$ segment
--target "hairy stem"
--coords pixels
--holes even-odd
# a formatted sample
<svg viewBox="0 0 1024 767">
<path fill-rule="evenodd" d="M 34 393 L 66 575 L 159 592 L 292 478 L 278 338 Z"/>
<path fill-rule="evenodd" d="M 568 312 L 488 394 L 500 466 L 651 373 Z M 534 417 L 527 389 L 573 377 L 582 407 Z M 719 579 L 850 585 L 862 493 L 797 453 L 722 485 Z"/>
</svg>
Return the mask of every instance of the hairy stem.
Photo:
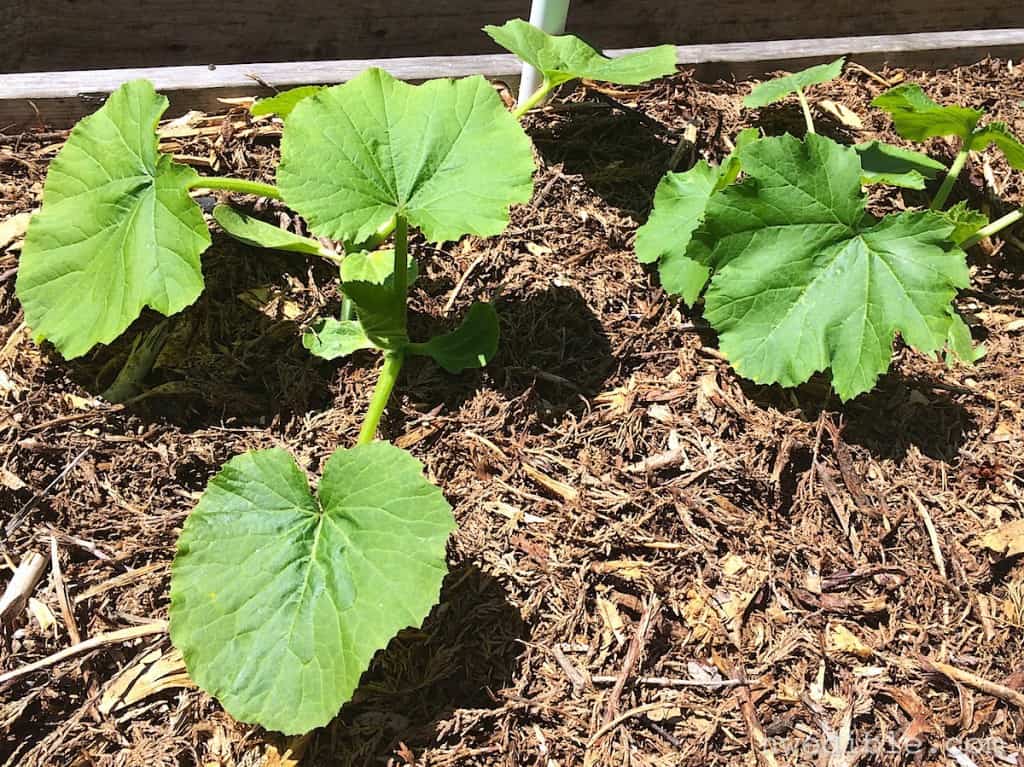
<svg viewBox="0 0 1024 767">
<path fill-rule="evenodd" d="M 217 189 L 255 195 L 277 199 L 281 199 L 281 195 L 276 186 L 260 182 L 224 177 L 205 177 L 201 176 L 188 185 L 190 189 Z"/>
<path fill-rule="evenodd" d="M 796 94 L 800 104 L 804 117 L 808 134 L 815 134 L 816 132 L 809 104 L 802 88 L 797 88 Z"/>
<path fill-rule="evenodd" d="M 946 202 L 952 190 L 955 183 L 967 160 L 969 155 L 969 148 L 965 145 L 956 156 L 945 177 L 930 206 L 931 210 L 940 210 Z"/>
<path fill-rule="evenodd" d="M 368 410 L 363 422 L 356 445 L 368 444 L 373 441 L 376 435 L 378 425 L 395 385 L 404 360 L 404 350 L 384 352 L 384 363 L 374 390 Z"/>
<path fill-rule="evenodd" d="M 404 349 L 384 351 L 384 364 L 379 375 L 358 439 L 357 444 L 366 444 L 373 441 L 381 417 L 393 390 L 405 356 Z M 403 332 L 406 326 L 408 279 L 408 227 L 406 217 L 397 215 L 394 222 L 394 241 L 393 296 L 395 303 L 395 311 L 400 314 Z"/>
<path fill-rule="evenodd" d="M 984 227 L 979 229 L 977 233 L 962 243 L 961 248 L 966 249 L 978 243 L 983 239 L 991 236 L 1014 224 L 1018 221 L 1024 218 L 1024 209 L 1017 209 L 1003 216 Z"/>
<path fill-rule="evenodd" d="M 513 114 L 517 119 L 521 118 L 528 112 L 540 104 L 555 87 L 549 80 L 545 79 L 536 92 L 514 110 Z"/>
</svg>

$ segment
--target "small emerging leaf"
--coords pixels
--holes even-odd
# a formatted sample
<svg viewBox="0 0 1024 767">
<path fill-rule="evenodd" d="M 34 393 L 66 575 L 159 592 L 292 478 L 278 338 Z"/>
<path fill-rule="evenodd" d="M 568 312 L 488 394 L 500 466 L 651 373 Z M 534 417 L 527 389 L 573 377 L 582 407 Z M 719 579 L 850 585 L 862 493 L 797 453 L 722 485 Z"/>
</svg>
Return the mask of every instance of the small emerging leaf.
<svg viewBox="0 0 1024 767">
<path fill-rule="evenodd" d="M 314 355 L 329 360 L 348 356 L 359 350 L 375 348 L 374 343 L 370 340 L 359 322 L 351 320 L 346 321 L 328 318 L 319 321 L 311 328 L 305 331 L 302 337 L 303 346 Z"/>
<path fill-rule="evenodd" d="M 476 302 L 472 305 L 459 327 L 450 333 L 435 337 L 426 343 L 409 345 L 408 350 L 413 353 L 432 357 L 440 366 L 450 373 L 459 373 L 468 368 L 484 367 L 497 351 L 499 338 L 499 326 L 498 317 L 491 303 Z"/>
<path fill-rule="evenodd" d="M 953 226 L 953 230 L 949 236 L 951 241 L 959 245 L 972 237 L 981 229 L 989 223 L 988 217 L 980 211 L 970 208 L 966 201 L 961 201 L 939 214 Z"/>
<path fill-rule="evenodd" d="M 744 129 L 738 134 L 734 142 L 734 150 L 722 161 L 720 175 L 715 191 L 719 191 L 734 183 L 742 169 L 739 153 L 742 149 L 760 138 L 760 129 L 751 127 Z"/>
<path fill-rule="evenodd" d="M 811 67 L 790 75 L 781 77 L 761 83 L 755 87 L 743 100 L 743 105 L 748 108 L 760 108 L 779 101 L 810 86 L 827 82 L 840 76 L 846 59 L 842 57 L 830 63 Z"/>
<path fill-rule="evenodd" d="M 281 228 L 244 214 L 227 205 L 216 205 L 213 211 L 213 217 L 223 230 L 236 239 L 244 243 L 255 247 L 315 255 L 321 255 L 324 251 L 317 241 L 300 236 Z"/>
<path fill-rule="evenodd" d="M 394 270 L 394 249 L 385 249 L 374 251 L 360 251 L 347 255 L 341 264 L 340 273 L 343 282 L 367 282 L 379 285 L 389 284 Z M 418 277 L 418 265 L 414 258 L 410 255 L 407 262 L 407 285 L 412 285 Z"/>
<path fill-rule="evenodd" d="M 932 137 L 957 136 L 968 142 L 979 120 L 983 115 L 983 111 L 957 106 L 941 106 L 929 98 L 918 84 L 901 84 L 875 98 L 871 104 L 891 114 L 895 128 L 899 135 L 908 140 L 921 141 Z"/>
<path fill-rule="evenodd" d="M 211 243 L 201 211 L 187 191 L 199 177 L 190 167 L 175 164 L 168 155 L 159 154 L 156 124 L 169 103 L 146 80 L 137 80 L 120 86 L 97 112 L 80 120 L 50 166 L 43 192 L 43 205 L 29 225 L 20 260 L 16 288 L 27 322 L 38 340 L 49 339 L 68 360 L 81 355 L 98 343 L 108 343 L 121 334 L 147 305 L 168 317 L 193 303 L 204 288 L 199 256 Z"/>
<path fill-rule="evenodd" d="M 190 676 L 237 719 L 289 734 L 303 733 L 328 723 L 353 693 L 374 655 L 403 627 L 419 626 L 437 600 L 445 569 L 445 545 L 454 525 L 451 508 L 438 489 L 425 480 L 419 460 L 389 443 L 377 442 L 335 452 L 328 460 L 315 498 L 304 473 L 288 453 L 278 448 L 243 454 L 225 463 L 184 524 L 171 574 L 170 632 L 173 643 L 182 652 Z"/>
<path fill-rule="evenodd" d="M 924 189 L 926 180 L 935 178 L 938 173 L 946 169 L 945 165 L 921 153 L 878 141 L 872 141 L 855 145 L 854 148 L 860 157 L 862 172 L 862 182 L 866 184 L 877 184 L 881 183 L 919 190 Z"/>
<path fill-rule="evenodd" d="M 1024 170 L 1024 145 L 1012 134 L 1003 122 L 992 122 L 975 132 L 971 139 L 971 149 L 978 151 L 984 150 L 991 144 L 995 144 L 1005 157 L 1010 166 L 1018 170 Z"/>
<path fill-rule="evenodd" d="M 401 82 L 379 69 L 370 69 L 347 83 L 325 89 L 299 102 L 284 124 L 277 184 L 286 203 L 305 217 L 314 233 L 345 242 L 366 242 L 395 216 L 402 215 L 431 241 L 454 240 L 466 234 L 489 236 L 501 232 L 507 226 L 510 205 L 528 201 L 532 192 L 533 155 L 531 143 L 517 120 L 507 111 L 490 82 L 478 76 L 455 80 L 435 80 L 416 86 Z"/>
<path fill-rule="evenodd" d="M 836 392 L 844 401 L 870 389 L 890 364 L 895 333 L 920 352 L 935 353 L 947 346 L 955 316 L 951 303 L 958 289 L 970 284 L 964 253 L 947 239 L 954 227 L 933 211 L 897 214 L 878 221 L 866 214 L 858 153 L 812 133 L 804 143 L 788 135 L 756 142 L 740 153 L 747 179 L 713 196 L 708 205 L 704 225 L 694 236 L 688 256 L 709 266 L 715 272 L 705 298 L 705 316 L 720 335 L 721 348 L 739 373 L 758 382 L 793 386 L 830 367 Z M 959 341 L 952 351 L 963 350 Z"/>
<path fill-rule="evenodd" d="M 282 118 L 286 118 L 300 101 L 322 90 L 324 86 L 302 86 L 279 93 L 274 96 L 256 101 L 250 108 L 250 113 L 254 116 L 263 116 L 275 114 Z"/>
<path fill-rule="evenodd" d="M 521 19 L 513 19 L 500 26 L 488 25 L 483 29 L 496 43 L 535 68 L 549 84 L 556 85 L 575 79 L 581 78 L 625 85 L 636 85 L 674 73 L 676 69 L 676 51 L 673 45 L 664 45 L 614 58 L 607 57 L 584 41 L 573 35 L 554 36 Z"/>
</svg>

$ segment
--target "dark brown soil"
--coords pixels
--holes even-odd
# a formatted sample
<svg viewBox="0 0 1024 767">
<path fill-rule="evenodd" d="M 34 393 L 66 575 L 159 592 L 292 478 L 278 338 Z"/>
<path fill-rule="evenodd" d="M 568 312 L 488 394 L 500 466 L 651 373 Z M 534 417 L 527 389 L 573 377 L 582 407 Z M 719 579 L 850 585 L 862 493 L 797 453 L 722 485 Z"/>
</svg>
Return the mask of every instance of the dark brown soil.
<svg viewBox="0 0 1024 767">
<path fill-rule="evenodd" d="M 858 765 L 925 764 L 1023 765 L 1024 563 L 990 553 L 978 536 L 1023 516 L 1024 260 L 1012 242 L 985 243 L 971 254 L 975 285 L 959 303 L 989 353 L 973 368 L 953 368 L 901 348 L 875 391 L 842 406 L 821 377 L 793 391 L 752 385 L 732 373 L 700 319 L 667 297 L 631 251 L 657 181 L 674 157 L 680 170 L 700 158 L 719 159 L 743 125 L 803 132 L 795 103 L 751 114 L 739 106 L 748 83 L 701 84 L 684 74 L 641 89 L 578 87 L 528 122 L 542 161 L 532 205 L 517 209 L 503 237 L 415 249 L 423 273 L 412 300 L 415 333 L 451 326 L 475 298 L 497 300 L 502 318 L 502 350 L 485 371 L 452 377 L 420 361 L 406 367 L 383 432 L 422 459 L 457 511 L 443 600 L 421 629 L 404 631 L 375 661 L 356 697 L 330 726 L 291 744 L 233 720 L 182 676 L 165 635 L 111 644 L 0 687 L 0 764 L 26 766 L 282 765 L 271 746 L 304 749 L 303 765 Z M 282 445 L 315 474 L 335 447 L 353 443 L 378 361 L 369 354 L 335 365 L 313 359 L 299 345 L 300 324 L 338 305 L 329 270 L 294 257 L 261 253 L 218 236 L 204 260 L 208 288 L 197 304 L 173 320 L 173 338 L 150 379 L 150 394 L 122 410 L 95 399 L 125 356 L 132 335 L 73 363 L 33 343 L 13 291 L 18 248 L 0 249 L 0 513 L 7 565 L 55 545 L 82 639 L 166 618 L 169 564 L 182 522 L 220 463 L 246 449 Z M 1024 136 L 1024 70 L 1002 60 L 941 73 L 848 70 L 843 80 L 813 92 L 857 113 L 865 129 L 851 129 L 819 112 L 820 131 L 844 140 L 898 139 L 868 102 L 890 83 L 911 78 L 938 100 L 982 107 Z M 235 114 L 198 120 L 165 148 L 227 173 L 272 179 L 278 128 Z M 0 137 L 0 219 L 34 208 L 60 134 Z M 57 620 L 47 631 L 27 612 L 0 637 L 0 672 L 16 669 L 72 644 L 49 575 L 33 595 Z M 1022 176 L 988 153 L 977 158 L 956 191 L 996 214 L 1024 201 Z M 879 210 L 919 205 L 919 194 L 875 192 Z M 132 677 L 159 656 L 166 667 L 134 683 L 135 702 L 120 701 Z M 949 160 L 956 147 L 935 140 L 932 154 Z"/>
</svg>

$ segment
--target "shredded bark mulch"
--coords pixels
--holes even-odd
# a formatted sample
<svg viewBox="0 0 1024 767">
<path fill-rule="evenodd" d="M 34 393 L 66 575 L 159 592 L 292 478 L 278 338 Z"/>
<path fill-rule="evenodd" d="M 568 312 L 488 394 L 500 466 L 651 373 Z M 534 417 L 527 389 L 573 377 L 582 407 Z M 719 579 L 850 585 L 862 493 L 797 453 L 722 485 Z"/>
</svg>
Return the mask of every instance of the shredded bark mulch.
<svg viewBox="0 0 1024 767">
<path fill-rule="evenodd" d="M 409 362 L 384 422 L 384 435 L 418 455 L 455 508 L 458 524 L 442 599 L 422 628 L 405 630 L 376 658 L 355 698 L 329 727 L 290 741 L 234 721 L 191 683 L 158 623 L 166 618 L 170 561 L 180 526 L 219 464 L 244 450 L 279 445 L 291 450 L 314 477 L 333 449 L 353 443 L 374 377 L 375 356 L 363 353 L 338 365 L 318 361 L 300 347 L 301 325 L 339 304 L 329 267 L 250 249 L 219 235 L 203 260 L 208 289 L 197 303 L 170 322 L 171 338 L 142 396 L 122 408 L 96 398 L 116 373 L 135 336 L 160 320 L 147 314 L 118 342 L 73 362 L 33 343 L 14 293 L 19 237 L 0 243 L 0 528 L 8 568 L 35 551 L 46 559 L 46 575 L 0 637 L 0 675 L 45 658 L 77 642 L 135 629 L 139 638 L 111 642 L 0 686 L 0 764 L 12 767 L 294 764 L 281 756 L 291 747 L 306 765 L 950 765 L 1024 765 L 1024 563 L 993 550 L 992 532 L 1024 516 L 1021 491 L 1024 431 L 1024 262 L 1016 239 L 983 244 L 971 254 L 973 286 L 958 302 L 987 354 L 974 368 L 952 367 L 901 348 L 875 391 L 843 405 L 822 376 L 792 391 L 754 385 L 733 374 L 700 316 L 667 297 L 631 250 L 661 174 L 725 155 L 741 126 L 803 133 L 796 103 L 750 113 L 740 107 L 750 83 L 699 83 L 685 73 L 639 89 L 579 85 L 527 122 L 542 162 L 532 204 L 518 208 L 501 238 L 413 248 L 422 270 L 412 298 L 413 335 L 453 326 L 474 299 L 494 300 L 502 317 L 501 352 L 485 370 L 453 377 L 420 360 Z M 813 90 L 821 132 L 845 141 L 899 140 L 869 100 L 892 84 L 913 79 L 941 102 L 980 106 L 1024 136 L 1024 68 L 992 60 L 939 74 L 849 67 L 841 81 Z M 236 109 L 224 116 L 192 115 L 164 129 L 164 148 L 203 171 L 272 180 L 280 127 Z M 0 222 L 37 207 L 47 166 L 65 134 L 0 136 Z M 977 157 L 955 191 L 996 216 L 1024 202 L 1022 177 L 988 152 Z M 922 203 L 914 191 L 875 190 L 872 207 L 887 212 Z M 281 210 L 242 200 L 265 219 L 302 227 Z M 831 117 L 824 99 L 849 108 L 863 124 Z M 951 160 L 956 146 L 936 139 L 932 156 Z"/>
</svg>

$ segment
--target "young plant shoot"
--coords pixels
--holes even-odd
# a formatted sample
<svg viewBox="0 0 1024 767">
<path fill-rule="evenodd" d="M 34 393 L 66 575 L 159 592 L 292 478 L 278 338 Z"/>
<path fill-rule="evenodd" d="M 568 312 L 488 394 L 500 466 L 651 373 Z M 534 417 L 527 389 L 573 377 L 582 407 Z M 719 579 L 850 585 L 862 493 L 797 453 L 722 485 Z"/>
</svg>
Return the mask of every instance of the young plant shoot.
<svg viewBox="0 0 1024 767">
<path fill-rule="evenodd" d="M 892 116 L 894 127 L 903 138 L 913 141 L 921 141 L 935 137 L 955 137 L 961 140 L 960 149 L 931 204 L 932 210 L 941 210 L 946 203 L 958 177 L 965 166 L 972 151 L 983 151 L 993 144 L 1001 151 L 1009 165 L 1016 170 L 1024 170 L 1024 144 L 1012 134 L 1004 123 L 994 121 L 982 126 L 978 124 L 985 113 L 981 110 L 957 106 L 942 106 L 930 99 L 917 84 L 902 84 L 877 97 L 872 103 Z M 959 223 L 958 234 L 965 235 L 968 220 L 978 226 L 962 241 L 966 248 L 983 238 L 997 233 L 1024 217 L 1024 211 L 1016 210 L 986 226 L 986 221 L 979 212 L 968 218 L 966 207 L 949 210 L 950 220 Z"/>
<path fill-rule="evenodd" d="M 308 91 L 272 106 L 287 114 L 277 186 L 233 179 L 206 178 L 158 153 L 157 122 L 168 104 L 147 81 L 130 82 L 116 91 L 99 111 L 81 121 L 50 168 L 42 208 L 30 224 L 19 270 L 17 290 L 36 339 L 48 338 L 69 358 L 121 334 L 147 305 L 169 316 L 193 302 L 204 287 L 198 257 L 211 242 L 206 222 L 189 189 L 214 188 L 280 198 L 305 217 L 314 234 L 348 245 L 344 256 L 321 241 L 284 231 L 220 204 L 213 216 L 226 231 L 249 244 L 324 258 L 336 264 L 356 318 L 321 322 L 303 341 L 319 355 L 335 358 L 359 349 L 380 349 L 385 362 L 355 447 L 337 450 L 327 459 L 315 493 L 295 458 L 277 448 L 246 453 L 229 460 L 211 482 L 182 529 L 171 577 L 170 633 L 193 679 L 237 718 L 294 735 L 327 723 L 352 693 L 373 657 L 402 627 L 420 624 L 439 596 L 453 515 L 441 492 L 424 478 L 421 463 L 399 448 L 373 439 L 406 355 L 427 355 L 451 373 L 484 365 L 497 350 L 498 320 L 490 303 L 475 303 L 455 332 L 414 343 L 405 329 L 407 293 L 418 272 L 408 244 L 411 226 L 433 241 L 499 234 L 507 225 L 510 205 L 530 200 L 534 160 L 530 141 L 490 84 L 480 77 L 406 85 L 380 70 L 369 70 L 345 85 Z M 391 249 L 376 248 L 391 235 Z"/>
<path fill-rule="evenodd" d="M 849 148 L 816 134 L 805 97 L 801 99 L 809 129 L 803 141 L 790 136 L 738 140 L 735 152 L 717 169 L 702 162 L 684 173 L 668 173 L 658 187 L 649 221 L 638 230 L 636 245 L 639 261 L 658 264 L 663 287 L 692 305 L 704 294 L 704 315 L 719 335 L 721 348 L 738 373 L 757 382 L 796 386 L 818 371 L 831 370 L 833 387 L 843 401 L 870 390 L 889 366 L 896 333 L 921 353 L 947 352 L 968 362 L 977 358 L 968 329 L 951 304 L 957 292 L 970 284 L 965 253 L 956 244 L 975 221 L 966 210 L 949 217 L 932 211 L 899 213 L 878 219 L 867 212 L 863 184 L 888 183 L 918 189 L 945 167 L 921 154 L 875 141 Z M 841 60 L 758 86 L 745 103 L 750 106 L 767 104 L 839 74 Z M 738 165 L 746 176 L 735 185 L 723 168 Z"/>
<path fill-rule="evenodd" d="M 553 36 L 521 19 L 513 19 L 500 26 L 488 25 L 483 29 L 496 43 L 535 68 L 543 78 L 540 88 L 515 111 L 516 117 L 521 116 L 543 102 L 554 88 L 569 81 L 582 78 L 624 85 L 636 85 L 674 73 L 676 69 L 676 54 L 674 46 L 664 45 L 615 58 L 609 58 L 576 36 L 570 35 Z"/>
</svg>

